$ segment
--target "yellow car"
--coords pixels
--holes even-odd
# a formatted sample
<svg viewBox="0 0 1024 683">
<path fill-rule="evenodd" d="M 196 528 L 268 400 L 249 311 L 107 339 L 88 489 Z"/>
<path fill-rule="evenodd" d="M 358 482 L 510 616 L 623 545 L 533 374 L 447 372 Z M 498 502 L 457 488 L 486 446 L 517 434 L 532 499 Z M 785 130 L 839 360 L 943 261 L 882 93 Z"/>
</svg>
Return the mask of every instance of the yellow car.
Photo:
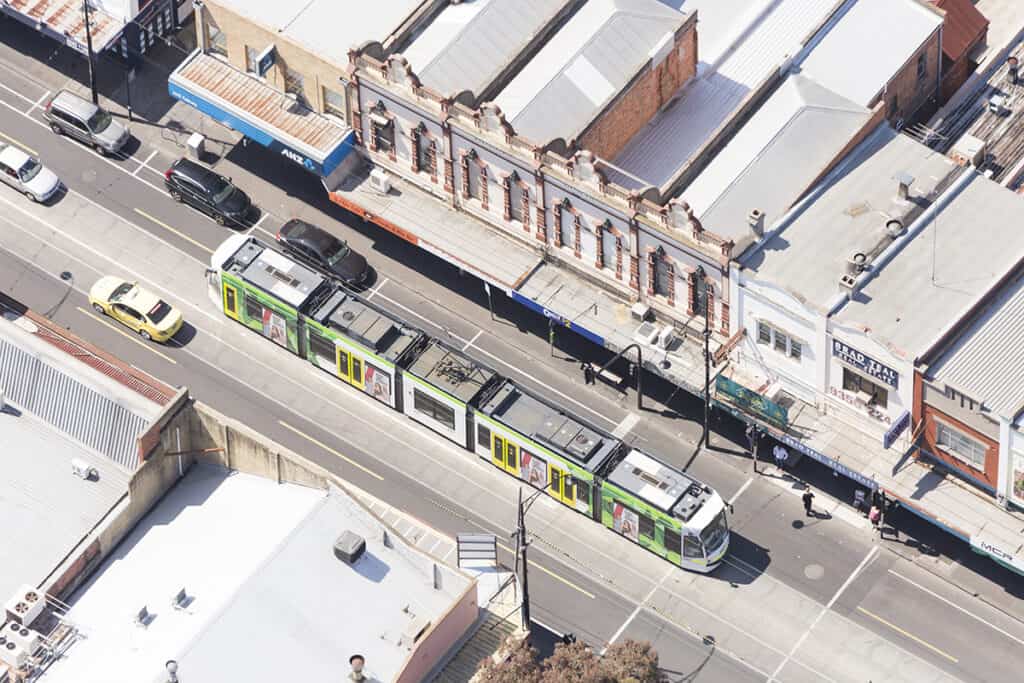
<svg viewBox="0 0 1024 683">
<path fill-rule="evenodd" d="M 88 300 L 93 309 L 101 314 L 108 315 L 135 331 L 144 339 L 165 342 L 174 336 L 182 326 L 183 318 L 181 313 L 155 295 L 134 283 L 126 282 L 121 278 L 106 276 L 95 283 L 90 290 Z"/>
</svg>

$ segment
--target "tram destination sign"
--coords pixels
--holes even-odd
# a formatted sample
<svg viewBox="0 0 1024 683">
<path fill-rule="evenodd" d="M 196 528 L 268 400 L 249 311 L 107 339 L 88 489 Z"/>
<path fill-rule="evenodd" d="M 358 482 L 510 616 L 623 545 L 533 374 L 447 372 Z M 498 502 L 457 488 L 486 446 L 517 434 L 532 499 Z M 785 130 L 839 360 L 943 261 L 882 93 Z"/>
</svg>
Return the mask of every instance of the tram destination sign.
<svg viewBox="0 0 1024 683">
<path fill-rule="evenodd" d="M 833 338 L 832 350 L 833 356 L 837 358 L 844 363 L 871 377 L 879 380 L 889 385 L 895 389 L 898 388 L 898 374 L 896 370 L 879 362 L 863 353 L 849 346 L 840 340 Z"/>
</svg>

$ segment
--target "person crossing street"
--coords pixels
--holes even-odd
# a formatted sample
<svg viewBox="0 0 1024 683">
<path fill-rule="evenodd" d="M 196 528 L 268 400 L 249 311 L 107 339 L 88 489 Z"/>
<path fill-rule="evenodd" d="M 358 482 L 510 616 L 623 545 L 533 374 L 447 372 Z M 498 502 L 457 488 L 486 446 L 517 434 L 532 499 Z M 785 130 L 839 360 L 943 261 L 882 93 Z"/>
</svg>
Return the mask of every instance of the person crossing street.
<svg viewBox="0 0 1024 683">
<path fill-rule="evenodd" d="M 805 489 L 802 498 L 805 511 L 805 516 L 813 516 L 812 505 L 814 495 L 811 491 L 809 485 L 805 485 Z"/>
</svg>

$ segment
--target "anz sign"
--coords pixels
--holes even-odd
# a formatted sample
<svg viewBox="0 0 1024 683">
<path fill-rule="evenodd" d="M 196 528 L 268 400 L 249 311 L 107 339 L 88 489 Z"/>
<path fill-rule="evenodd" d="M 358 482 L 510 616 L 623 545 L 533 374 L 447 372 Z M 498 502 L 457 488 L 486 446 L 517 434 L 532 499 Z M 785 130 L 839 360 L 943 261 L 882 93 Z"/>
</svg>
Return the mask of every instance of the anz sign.
<svg viewBox="0 0 1024 683">
<path fill-rule="evenodd" d="M 295 151 L 284 146 L 281 150 L 281 155 L 315 173 L 317 169 L 317 164 L 311 160 L 307 158 Z"/>
</svg>

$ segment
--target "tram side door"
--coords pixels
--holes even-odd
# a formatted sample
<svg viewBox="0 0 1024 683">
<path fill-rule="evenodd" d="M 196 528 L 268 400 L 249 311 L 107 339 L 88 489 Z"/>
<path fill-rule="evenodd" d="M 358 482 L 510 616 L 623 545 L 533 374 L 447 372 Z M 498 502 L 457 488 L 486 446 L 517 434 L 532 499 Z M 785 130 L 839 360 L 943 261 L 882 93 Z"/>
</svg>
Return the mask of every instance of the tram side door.
<svg viewBox="0 0 1024 683">
<path fill-rule="evenodd" d="M 556 465 L 549 463 L 549 494 L 556 499 L 571 507 L 575 507 L 576 499 L 576 494 L 575 485 L 570 474 Z"/>
<path fill-rule="evenodd" d="M 519 448 L 516 444 L 494 433 L 492 439 L 492 462 L 498 467 L 514 475 L 519 476 Z"/>
<path fill-rule="evenodd" d="M 339 345 L 336 346 L 337 358 L 337 375 L 349 383 L 360 389 L 364 389 L 364 376 L 362 359 L 350 353 L 350 352 Z"/>
<path fill-rule="evenodd" d="M 223 285 L 223 307 L 226 315 L 238 321 L 239 319 L 239 302 L 238 291 L 235 286 L 225 282 Z"/>
</svg>

